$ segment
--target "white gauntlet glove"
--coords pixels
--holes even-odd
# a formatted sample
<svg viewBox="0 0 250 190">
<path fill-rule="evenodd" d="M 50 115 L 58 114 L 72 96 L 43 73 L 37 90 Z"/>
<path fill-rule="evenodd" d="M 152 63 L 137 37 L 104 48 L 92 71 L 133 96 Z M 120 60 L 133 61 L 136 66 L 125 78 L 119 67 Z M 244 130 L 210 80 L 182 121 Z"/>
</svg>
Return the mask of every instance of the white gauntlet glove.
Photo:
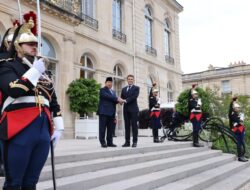
<svg viewBox="0 0 250 190">
<path fill-rule="evenodd" d="M 24 73 L 23 77 L 28 79 L 32 84 L 34 86 L 36 86 L 40 77 L 41 77 L 42 73 L 45 72 L 45 64 L 42 58 L 38 59 L 40 60 L 35 60 L 33 63 L 32 67 L 25 73 Z"/>
<path fill-rule="evenodd" d="M 32 67 L 38 70 L 41 74 L 45 72 L 45 64 L 43 58 L 38 59 L 40 60 L 35 60 L 33 63 Z"/>
<path fill-rule="evenodd" d="M 197 103 L 200 107 L 202 104 L 201 99 L 199 98 Z"/>
<path fill-rule="evenodd" d="M 51 137 L 51 142 L 52 140 L 55 147 L 56 144 L 60 139 L 63 133 L 64 129 L 64 126 L 63 119 L 60 115 L 60 117 L 57 117 L 53 118 L 53 121 L 55 128 L 53 135 Z"/>
</svg>

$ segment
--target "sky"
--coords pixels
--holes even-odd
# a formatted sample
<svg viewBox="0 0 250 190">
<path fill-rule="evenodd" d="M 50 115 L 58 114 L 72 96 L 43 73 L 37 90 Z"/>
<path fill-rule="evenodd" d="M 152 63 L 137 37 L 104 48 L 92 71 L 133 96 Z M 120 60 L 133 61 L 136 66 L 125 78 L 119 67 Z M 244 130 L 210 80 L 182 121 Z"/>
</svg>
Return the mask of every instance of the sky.
<svg viewBox="0 0 250 190">
<path fill-rule="evenodd" d="M 243 61 L 250 65 L 250 0 L 176 0 L 185 8 L 179 15 L 180 43 L 181 64 L 182 70 L 185 74 L 188 73 L 198 72 L 206 70 L 210 64 L 217 67 L 226 67 L 231 63 Z"/>
</svg>

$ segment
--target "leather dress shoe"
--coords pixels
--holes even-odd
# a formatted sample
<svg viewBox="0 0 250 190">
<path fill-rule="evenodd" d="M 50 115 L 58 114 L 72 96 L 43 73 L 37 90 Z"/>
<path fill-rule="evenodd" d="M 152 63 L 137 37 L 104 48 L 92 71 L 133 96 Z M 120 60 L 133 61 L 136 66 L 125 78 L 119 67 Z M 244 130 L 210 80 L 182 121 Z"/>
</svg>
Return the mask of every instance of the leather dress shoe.
<svg viewBox="0 0 250 190">
<path fill-rule="evenodd" d="M 109 144 L 106 146 L 111 147 L 117 147 L 117 145 L 113 144 Z"/>
<path fill-rule="evenodd" d="M 103 148 L 107 148 L 107 144 L 101 144 L 102 149 Z"/>
<path fill-rule="evenodd" d="M 199 143 L 194 143 L 193 146 L 196 147 L 204 147 L 204 145 Z"/>
<path fill-rule="evenodd" d="M 130 143 L 126 143 L 121 146 L 123 147 L 130 147 Z"/>
<path fill-rule="evenodd" d="M 154 139 L 154 143 L 160 143 L 160 140 L 158 139 Z"/>
<path fill-rule="evenodd" d="M 137 143 L 133 143 L 132 146 L 133 148 L 137 147 Z"/>
<path fill-rule="evenodd" d="M 239 156 L 238 161 L 243 162 L 247 162 L 249 160 L 243 156 L 241 157 L 240 158 Z"/>
</svg>

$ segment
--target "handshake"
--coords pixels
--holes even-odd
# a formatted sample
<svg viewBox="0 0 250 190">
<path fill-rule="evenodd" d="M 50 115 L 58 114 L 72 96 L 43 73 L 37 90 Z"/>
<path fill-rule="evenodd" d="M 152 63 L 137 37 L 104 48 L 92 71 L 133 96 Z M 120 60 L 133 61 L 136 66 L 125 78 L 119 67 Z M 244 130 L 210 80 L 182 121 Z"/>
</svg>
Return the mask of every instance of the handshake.
<svg viewBox="0 0 250 190">
<path fill-rule="evenodd" d="M 121 104 L 126 103 L 126 100 L 123 99 L 119 97 L 118 96 L 117 100 L 120 105 L 123 105 Z"/>
</svg>

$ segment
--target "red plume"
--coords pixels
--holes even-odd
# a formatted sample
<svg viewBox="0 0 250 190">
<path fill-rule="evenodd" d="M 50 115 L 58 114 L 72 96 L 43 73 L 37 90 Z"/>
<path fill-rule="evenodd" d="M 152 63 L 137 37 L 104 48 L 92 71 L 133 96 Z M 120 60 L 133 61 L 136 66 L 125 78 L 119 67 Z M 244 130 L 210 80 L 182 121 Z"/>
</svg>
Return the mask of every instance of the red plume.
<svg viewBox="0 0 250 190">
<path fill-rule="evenodd" d="M 233 97 L 232 100 L 235 101 L 239 98 L 237 97 Z"/>
<path fill-rule="evenodd" d="M 197 85 L 196 84 L 192 84 L 192 88 L 195 88 Z"/>
<path fill-rule="evenodd" d="M 13 23 L 14 28 L 16 26 L 20 26 L 20 24 L 19 20 L 14 20 Z"/>
<path fill-rule="evenodd" d="M 32 11 L 30 11 L 30 12 L 23 15 L 23 17 L 26 23 L 28 23 L 31 17 L 34 23 L 34 26 L 31 30 L 31 31 L 36 37 L 37 33 L 37 26 L 36 22 L 37 22 L 36 14 Z"/>
</svg>

